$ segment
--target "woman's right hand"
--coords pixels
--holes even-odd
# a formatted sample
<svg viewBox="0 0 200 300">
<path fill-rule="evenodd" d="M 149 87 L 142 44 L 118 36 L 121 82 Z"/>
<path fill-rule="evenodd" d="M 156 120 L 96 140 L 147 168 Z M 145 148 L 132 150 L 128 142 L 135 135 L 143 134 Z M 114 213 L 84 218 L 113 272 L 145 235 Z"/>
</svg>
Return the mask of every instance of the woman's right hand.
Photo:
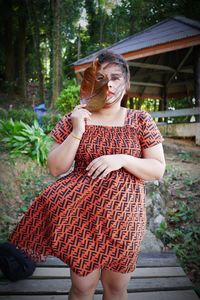
<svg viewBox="0 0 200 300">
<path fill-rule="evenodd" d="M 72 112 L 70 118 L 71 116 L 71 121 L 73 126 L 73 130 L 74 134 L 78 135 L 78 136 L 82 135 L 85 131 L 85 123 L 86 119 L 90 120 L 91 113 L 83 107 L 87 106 L 85 105 L 87 104 L 80 104 L 82 105 L 77 105 Z"/>
</svg>

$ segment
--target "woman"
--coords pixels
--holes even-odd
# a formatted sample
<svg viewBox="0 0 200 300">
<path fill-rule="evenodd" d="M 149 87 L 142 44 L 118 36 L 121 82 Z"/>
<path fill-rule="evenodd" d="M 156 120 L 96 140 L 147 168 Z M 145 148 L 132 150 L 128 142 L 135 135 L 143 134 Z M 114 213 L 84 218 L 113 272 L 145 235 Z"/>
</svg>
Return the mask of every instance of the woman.
<svg viewBox="0 0 200 300">
<path fill-rule="evenodd" d="M 165 163 L 162 145 L 162 138 L 149 113 L 127 109 L 121 106 L 121 102 L 126 93 L 129 86 L 129 72 L 127 63 L 121 56 L 110 52 L 103 51 L 97 58 L 100 66 L 96 75 L 97 79 L 103 75 L 107 80 L 107 94 L 105 103 L 100 109 L 91 113 L 87 109 L 87 103 L 76 106 L 74 110 L 60 121 L 52 131 L 51 134 L 55 141 L 48 158 L 48 165 L 51 173 L 56 176 L 66 173 L 71 167 L 75 159 L 74 170 L 51 185 L 37 198 L 16 228 L 11 237 L 11 241 L 23 249 L 33 258 L 37 260 L 48 255 L 53 255 L 58 257 L 70 266 L 72 285 L 69 300 L 93 299 L 95 289 L 100 277 L 104 290 L 103 300 L 127 299 L 127 286 L 136 265 L 138 254 L 145 229 L 146 220 L 144 202 L 144 181 L 162 178 L 165 167 Z"/>
</svg>

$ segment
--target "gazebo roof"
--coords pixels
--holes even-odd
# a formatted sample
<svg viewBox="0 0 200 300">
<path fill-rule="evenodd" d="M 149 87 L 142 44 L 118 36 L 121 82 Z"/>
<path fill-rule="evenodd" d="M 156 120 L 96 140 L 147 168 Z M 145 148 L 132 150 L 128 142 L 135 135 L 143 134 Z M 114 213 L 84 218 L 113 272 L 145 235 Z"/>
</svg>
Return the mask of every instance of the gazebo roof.
<svg viewBox="0 0 200 300">
<path fill-rule="evenodd" d="M 200 44 L 200 22 L 192 20 L 182 16 L 171 17 L 146 29 L 143 31 L 128 37 L 106 48 L 124 56 L 129 63 L 131 74 L 131 84 L 130 95 L 136 97 L 163 98 L 163 88 L 166 88 L 168 97 L 179 97 L 193 95 L 194 90 L 193 75 L 193 47 Z M 73 63 L 74 71 L 80 75 L 101 50 L 92 54 Z"/>
</svg>

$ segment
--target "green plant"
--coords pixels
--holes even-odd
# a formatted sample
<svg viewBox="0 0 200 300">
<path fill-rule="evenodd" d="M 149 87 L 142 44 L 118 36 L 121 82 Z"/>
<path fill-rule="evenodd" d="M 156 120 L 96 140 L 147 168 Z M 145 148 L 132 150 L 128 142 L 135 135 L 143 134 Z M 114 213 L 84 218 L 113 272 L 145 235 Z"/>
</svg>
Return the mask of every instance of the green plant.
<svg viewBox="0 0 200 300">
<path fill-rule="evenodd" d="M 1 108 L 0 109 L 0 119 L 6 119 L 8 115 L 8 113 L 5 109 Z"/>
<path fill-rule="evenodd" d="M 29 167 L 20 174 L 19 178 L 21 194 L 21 199 L 23 203 L 21 207 L 20 207 L 18 211 L 21 212 L 26 212 L 27 209 L 33 201 L 38 196 L 40 192 L 46 188 L 49 184 L 53 182 L 54 178 L 47 177 L 46 172 L 42 171 L 44 172 L 39 171 L 38 173 L 38 168 L 36 165 L 32 165 Z"/>
<path fill-rule="evenodd" d="M 179 170 L 172 165 L 167 164 L 166 166 L 165 175 L 163 178 L 163 179 L 167 185 L 171 183 L 172 182 L 176 181 L 177 179 L 180 175 L 180 174 Z"/>
<path fill-rule="evenodd" d="M 1 163 L 5 172 L 3 179 L 0 183 L 1 212 L 0 217 L 0 242 L 5 242 L 17 223 L 21 218 L 24 213 L 39 194 L 43 190 L 50 184 L 55 181 L 54 177 L 50 176 L 46 167 L 40 166 L 36 162 L 25 156 L 23 156 L 13 159 L 7 154 L 1 157 Z"/>
<path fill-rule="evenodd" d="M 43 128 L 44 132 L 48 134 L 55 126 L 60 120 L 62 117 L 63 116 L 59 113 L 53 112 L 49 111 L 51 112 L 46 112 L 48 113 L 44 115 L 42 119 L 42 125 L 41 127 Z"/>
<path fill-rule="evenodd" d="M 80 87 L 76 84 L 74 80 L 68 80 L 67 82 L 66 80 L 65 86 L 61 93 L 56 102 L 56 106 L 61 113 L 64 114 L 65 114 L 73 109 L 80 101 Z"/>
<path fill-rule="evenodd" d="M 28 125 L 21 121 L 20 122 L 16 121 L 15 123 L 12 119 L 5 121 L 0 121 L 0 135 L 2 139 L 12 156 L 18 156 L 22 154 L 27 155 L 33 159 L 37 160 L 38 164 L 44 165 L 46 162 L 49 149 L 52 140 L 49 136 L 45 134 L 43 130 L 39 125 L 37 121 L 35 120 L 32 126 Z"/>
<path fill-rule="evenodd" d="M 7 119 L 13 119 L 13 121 L 24 121 L 22 122 L 26 123 L 30 125 L 33 124 L 34 120 L 38 119 L 33 109 L 23 108 L 21 109 L 12 109 L 8 110 L 7 117 Z"/>
<path fill-rule="evenodd" d="M 189 177 L 184 178 L 184 184 L 190 187 L 192 186 L 199 181 L 199 178 L 197 177 L 193 177 L 195 176 L 191 177 L 187 176 Z"/>
<path fill-rule="evenodd" d="M 200 255 L 199 257 L 200 249 L 200 231 L 199 224 L 196 223 L 196 213 L 194 209 L 189 208 L 187 204 L 183 202 L 179 202 L 177 205 L 177 208 L 167 210 L 165 221 L 161 223 L 159 227 L 156 231 L 156 236 L 161 239 L 165 246 L 174 250 L 181 263 L 181 264 L 184 269 L 188 274 L 193 281 L 195 282 L 198 290 L 198 283 L 200 280 Z"/>
<path fill-rule="evenodd" d="M 178 202 L 177 207 L 173 209 L 168 210 L 167 213 L 166 219 L 169 225 L 171 225 L 175 227 L 182 225 L 183 223 L 186 224 L 190 223 L 194 218 L 195 214 L 195 210 L 190 208 L 186 203 L 182 202 Z"/>
<path fill-rule="evenodd" d="M 182 151 L 178 153 L 178 157 L 183 161 L 191 161 L 192 159 L 192 153 L 187 151 Z"/>
<path fill-rule="evenodd" d="M 0 120 L 0 136 L 2 140 L 2 141 L 7 142 L 7 139 L 9 139 L 9 137 L 17 135 L 23 128 L 22 122 L 16 121 L 15 122 L 11 119 L 9 120 Z"/>
</svg>

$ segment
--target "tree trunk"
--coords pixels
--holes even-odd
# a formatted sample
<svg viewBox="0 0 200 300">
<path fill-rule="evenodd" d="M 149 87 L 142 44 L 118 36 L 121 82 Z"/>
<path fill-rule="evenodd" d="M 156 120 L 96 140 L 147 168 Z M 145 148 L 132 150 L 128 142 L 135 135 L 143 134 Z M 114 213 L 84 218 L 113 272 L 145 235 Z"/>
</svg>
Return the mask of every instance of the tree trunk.
<svg viewBox="0 0 200 300">
<path fill-rule="evenodd" d="M 104 31 L 104 27 L 106 19 L 106 11 L 104 10 L 102 9 L 104 8 L 100 8 L 100 17 L 101 15 L 100 20 L 100 26 L 99 30 L 100 30 L 99 40 L 100 46 L 103 42 L 104 37 L 103 35 Z"/>
<path fill-rule="evenodd" d="M 50 54 L 49 52 L 50 66 L 49 76 L 50 80 L 50 92 L 49 97 L 50 101 L 52 100 L 53 88 L 53 17 L 51 5 L 51 1 L 49 4 L 49 17 L 48 28 L 49 44 Z"/>
<path fill-rule="evenodd" d="M 13 27 L 12 8 L 12 0 L 9 0 L 4 2 L 4 9 L 6 13 L 4 16 L 5 16 L 4 27 L 4 40 L 5 50 L 4 54 L 5 66 L 5 80 L 9 86 L 8 93 L 11 94 L 13 93 L 14 79 L 14 50 L 13 31 Z"/>
<path fill-rule="evenodd" d="M 79 61 L 81 54 L 81 46 L 80 31 L 80 24 L 78 30 L 77 45 L 77 58 Z"/>
<path fill-rule="evenodd" d="M 26 26 L 27 22 L 25 14 L 25 10 L 23 13 L 19 18 L 18 46 L 18 56 L 17 54 L 18 60 L 18 88 L 19 94 L 24 101 L 26 98 L 26 68 L 25 59 L 26 39 Z M 24 9 L 25 5 L 24 1 L 22 1 L 22 4 L 24 4 L 22 10 Z"/>
<path fill-rule="evenodd" d="M 53 75 L 52 98 L 52 107 L 56 106 L 55 105 L 55 102 L 60 93 L 61 83 L 61 62 L 62 58 L 61 53 L 61 32 L 60 34 L 61 28 L 61 4 L 60 0 L 52 0 L 51 2 L 52 6 L 53 20 L 53 30 L 52 28 L 53 34 L 53 72 L 52 77 Z"/>
<path fill-rule="evenodd" d="M 41 59 L 40 46 L 40 34 L 38 21 L 37 14 L 37 10 L 35 6 L 35 2 L 26 0 L 28 10 L 31 20 L 33 31 L 33 38 L 35 54 L 35 58 L 37 67 L 38 78 L 39 84 L 39 101 L 42 102 L 44 101 L 44 81 L 43 76 Z"/>
<path fill-rule="evenodd" d="M 91 44 L 94 43 L 98 42 L 97 39 L 99 39 L 99 36 L 95 34 L 99 31 L 99 27 L 98 26 L 99 24 L 97 20 L 96 11 L 96 5 L 94 1 L 89 0 L 85 0 L 85 8 L 87 13 L 88 25 L 88 33 L 90 37 L 90 40 Z"/>
</svg>

